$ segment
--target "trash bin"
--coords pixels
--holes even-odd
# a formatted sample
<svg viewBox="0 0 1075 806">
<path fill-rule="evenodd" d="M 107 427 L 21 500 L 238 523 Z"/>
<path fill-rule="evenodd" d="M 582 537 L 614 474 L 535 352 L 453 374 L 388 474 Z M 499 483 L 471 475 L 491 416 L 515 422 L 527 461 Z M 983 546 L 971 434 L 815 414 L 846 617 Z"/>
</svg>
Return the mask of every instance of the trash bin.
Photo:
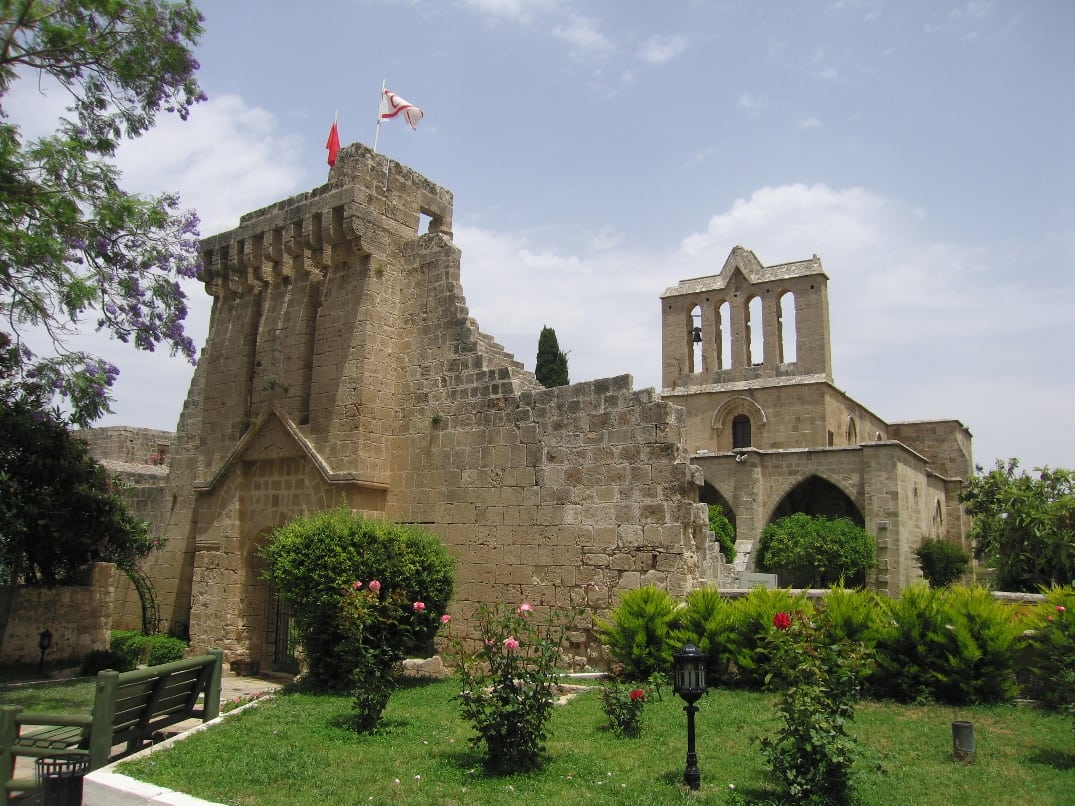
<svg viewBox="0 0 1075 806">
<path fill-rule="evenodd" d="M 85 758 L 65 759 L 39 758 L 36 763 L 37 774 L 41 785 L 42 806 L 82 806 L 83 779 L 88 771 L 89 760 Z"/>
</svg>

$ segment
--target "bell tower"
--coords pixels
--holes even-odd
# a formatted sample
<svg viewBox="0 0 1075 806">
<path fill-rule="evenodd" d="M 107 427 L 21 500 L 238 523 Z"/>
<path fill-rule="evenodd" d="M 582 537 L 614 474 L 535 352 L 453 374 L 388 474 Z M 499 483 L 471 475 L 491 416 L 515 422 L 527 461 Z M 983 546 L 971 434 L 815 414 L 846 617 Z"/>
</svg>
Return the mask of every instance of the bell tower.
<svg viewBox="0 0 1075 806">
<path fill-rule="evenodd" d="M 737 245 L 731 252 L 719 274 L 682 281 L 662 294 L 662 384 L 665 390 L 690 386 L 711 386 L 780 378 L 795 379 L 803 382 L 832 381 L 827 288 L 827 278 L 816 255 L 807 260 L 764 267 L 753 252 Z"/>
</svg>

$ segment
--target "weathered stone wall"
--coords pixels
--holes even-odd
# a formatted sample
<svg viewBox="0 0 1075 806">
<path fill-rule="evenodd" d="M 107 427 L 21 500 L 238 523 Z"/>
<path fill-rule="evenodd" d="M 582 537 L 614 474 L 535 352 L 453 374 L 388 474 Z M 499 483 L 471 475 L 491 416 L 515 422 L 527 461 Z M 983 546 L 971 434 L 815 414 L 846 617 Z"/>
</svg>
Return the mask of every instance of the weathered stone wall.
<svg viewBox="0 0 1075 806">
<path fill-rule="evenodd" d="M 171 432 L 154 429 L 124 426 L 110 426 L 78 430 L 74 435 L 85 442 L 96 459 L 105 464 L 117 463 L 125 465 L 146 465 L 165 466 L 175 434 Z"/>
<path fill-rule="evenodd" d="M 974 473 L 971 432 L 958 420 L 936 420 L 892 423 L 889 427 L 889 438 L 897 440 L 930 459 L 931 470 L 948 479 L 970 479 Z"/>
<path fill-rule="evenodd" d="M 52 645 L 44 659 L 49 663 L 69 661 L 78 664 L 89 651 L 109 648 L 113 616 L 113 587 L 117 574 L 115 566 L 109 563 L 94 563 L 87 571 L 86 584 L 54 587 L 19 586 L 0 652 L 0 663 L 38 663 L 42 657 L 39 648 L 40 634 L 47 629 L 52 635 Z"/>
<path fill-rule="evenodd" d="M 887 440 L 888 425 L 876 415 L 827 382 L 802 382 L 789 380 L 752 384 L 723 384 L 704 387 L 680 387 L 662 392 L 661 398 L 685 407 L 688 414 L 685 435 L 689 451 L 727 452 L 732 450 L 732 420 L 740 414 L 751 419 L 752 446 L 764 450 L 796 450 L 824 447 L 837 447 Z"/>
<path fill-rule="evenodd" d="M 358 145 L 343 150 L 327 185 L 243 217 L 238 229 L 203 240 L 204 282 L 214 301 L 209 333 L 172 449 L 165 501 L 156 518 L 169 543 L 144 566 L 157 585 L 167 622 L 174 627 L 189 619 L 193 650 L 220 645 L 231 663 L 242 669 L 267 668 L 274 662 L 279 614 L 272 594 L 261 580 L 258 549 L 271 529 L 298 515 L 336 506 L 422 525 L 441 536 L 460 560 L 452 625 L 466 637 L 477 604 L 527 599 L 540 609 L 585 606 L 589 612 L 575 637 L 578 662 L 600 660 L 587 631 L 589 614 L 612 606 L 618 591 L 654 581 L 682 594 L 699 580 L 706 551 L 706 508 L 696 503 L 701 474 L 689 466 L 682 442 L 683 412 L 648 390 L 633 392 L 629 376 L 546 390 L 470 318 L 460 281 L 460 252 L 451 244 L 451 195 L 408 169 Z M 422 216 L 430 218 L 429 233 L 417 233 Z"/>
</svg>

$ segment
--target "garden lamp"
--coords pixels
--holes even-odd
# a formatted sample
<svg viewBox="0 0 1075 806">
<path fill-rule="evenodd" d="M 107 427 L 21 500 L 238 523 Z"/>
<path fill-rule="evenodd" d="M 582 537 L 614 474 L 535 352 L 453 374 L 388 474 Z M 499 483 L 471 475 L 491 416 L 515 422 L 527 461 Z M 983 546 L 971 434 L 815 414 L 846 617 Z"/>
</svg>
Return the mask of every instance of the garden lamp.
<svg viewBox="0 0 1075 806">
<path fill-rule="evenodd" d="M 51 648 L 52 642 L 52 634 L 47 628 L 39 634 L 39 638 L 38 647 L 41 653 L 40 657 L 38 673 L 40 674 L 43 670 L 43 666 L 46 652 Z"/>
<path fill-rule="evenodd" d="M 701 776 L 698 766 L 695 742 L 695 715 L 698 709 L 695 703 L 707 690 L 706 684 L 705 657 L 693 643 L 689 642 L 674 654 L 674 667 L 673 690 L 688 703 L 684 709 L 687 715 L 687 757 L 683 781 L 693 790 L 699 789 Z"/>
</svg>

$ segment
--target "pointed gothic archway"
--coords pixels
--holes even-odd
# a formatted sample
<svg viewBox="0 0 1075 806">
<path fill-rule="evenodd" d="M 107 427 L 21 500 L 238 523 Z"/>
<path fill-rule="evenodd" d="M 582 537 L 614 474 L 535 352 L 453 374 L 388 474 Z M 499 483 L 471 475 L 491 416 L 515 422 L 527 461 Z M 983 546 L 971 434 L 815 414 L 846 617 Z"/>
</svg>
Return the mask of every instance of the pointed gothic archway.
<svg viewBox="0 0 1075 806">
<path fill-rule="evenodd" d="M 865 518 L 860 508 L 847 493 L 833 482 L 816 475 L 811 475 L 796 484 L 784 495 L 773 509 L 766 523 L 771 523 L 779 518 L 796 513 L 833 518 L 847 517 L 860 527 L 865 527 Z"/>
</svg>

